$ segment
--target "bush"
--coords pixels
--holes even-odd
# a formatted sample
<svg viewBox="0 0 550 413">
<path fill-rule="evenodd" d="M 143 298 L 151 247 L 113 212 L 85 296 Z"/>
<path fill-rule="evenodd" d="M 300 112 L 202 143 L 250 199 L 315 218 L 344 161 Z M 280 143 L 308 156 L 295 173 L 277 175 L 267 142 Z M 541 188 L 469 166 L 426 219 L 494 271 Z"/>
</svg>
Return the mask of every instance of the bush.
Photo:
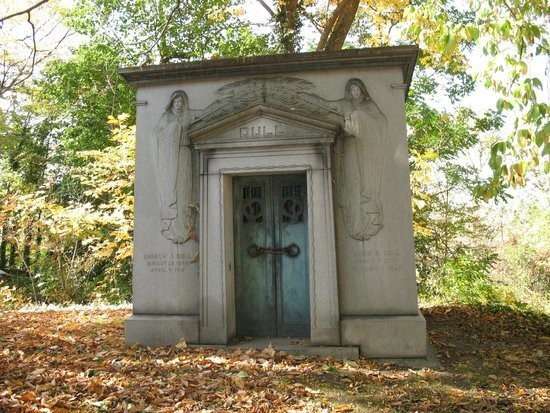
<svg viewBox="0 0 550 413">
<path fill-rule="evenodd" d="M 6 283 L 0 280 L 0 311 L 15 309 L 20 308 L 29 303 L 29 301 L 21 291 L 15 287 L 7 285 Z"/>
<path fill-rule="evenodd" d="M 502 284 L 515 296 L 516 300 L 527 303 L 546 312 L 550 312 L 550 211 L 540 206 L 534 205 L 527 208 L 522 208 L 516 213 L 514 218 L 507 228 L 506 240 L 500 249 L 500 259 L 496 264 L 491 274 L 492 279 Z"/>
<path fill-rule="evenodd" d="M 464 304 L 491 304 L 499 301 L 500 295 L 497 287 L 488 277 L 491 267 L 497 258 L 496 254 L 490 254 L 483 257 L 476 256 L 473 252 L 469 251 L 447 262 L 444 270 L 446 275 L 441 279 L 437 288 L 440 299 L 452 302 L 456 302 Z"/>
</svg>

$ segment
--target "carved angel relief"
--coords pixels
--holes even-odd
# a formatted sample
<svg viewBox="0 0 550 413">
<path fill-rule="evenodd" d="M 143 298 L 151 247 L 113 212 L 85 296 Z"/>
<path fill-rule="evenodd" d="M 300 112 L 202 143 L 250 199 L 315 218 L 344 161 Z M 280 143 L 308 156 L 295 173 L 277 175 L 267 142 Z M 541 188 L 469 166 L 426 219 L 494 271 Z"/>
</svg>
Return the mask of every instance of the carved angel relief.
<svg viewBox="0 0 550 413">
<path fill-rule="evenodd" d="M 166 109 L 160 118 L 153 132 L 155 151 L 155 157 L 161 216 L 161 233 L 167 239 L 175 243 L 184 243 L 190 239 L 195 239 L 194 222 L 198 207 L 193 198 L 193 157 L 190 140 L 187 132 L 190 125 L 203 111 L 190 109 L 187 95 L 184 91 L 178 90 L 173 93 Z"/>
<path fill-rule="evenodd" d="M 369 95 L 365 86 L 360 79 L 351 79 L 346 86 L 345 98 L 337 103 L 338 108 L 345 121 L 344 128 L 346 136 L 337 142 L 337 183 L 340 195 L 340 201 L 343 213 L 345 227 L 352 238 L 359 240 L 365 240 L 376 234 L 381 230 L 383 222 L 383 212 L 380 200 L 381 184 L 386 159 L 387 143 L 387 121 L 385 116 Z"/>
<path fill-rule="evenodd" d="M 344 98 L 332 101 L 308 92 L 316 86 L 312 83 L 302 79 L 287 77 L 245 79 L 225 85 L 217 91 L 219 98 L 203 110 L 190 109 L 187 96 L 182 90 L 174 92 L 164 114 L 160 118 L 154 133 L 156 148 L 156 158 L 161 208 L 161 231 L 164 237 L 176 243 L 182 243 L 193 237 L 192 221 L 188 213 L 189 206 L 193 204 L 193 184 L 192 149 L 188 134 L 190 129 L 198 129 L 258 105 L 263 105 L 324 120 L 332 118 L 343 127 L 344 133 L 336 142 L 335 155 L 335 172 L 338 203 L 342 210 L 345 228 L 351 237 L 358 240 L 367 240 L 382 229 L 383 215 L 380 199 L 381 183 L 386 155 L 387 120 L 369 94 L 361 79 L 350 79 L 346 86 Z"/>
<path fill-rule="evenodd" d="M 383 217 L 383 212 L 380 200 L 381 184 L 386 157 L 387 143 L 387 121 L 385 116 L 370 96 L 363 82 L 359 79 L 353 78 L 348 81 L 345 90 L 345 98 L 334 101 L 328 101 L 316 95 L 309 95 L 310 99 L 318 104 L 323 105 L 343 118 L 344 132 L 342 137 L 336 141 L 334 162 L 337 192 L 346 230 L 351 237 L 358 240 L 366 240 L 378 233 L 382 229 Z"/>
</svg>

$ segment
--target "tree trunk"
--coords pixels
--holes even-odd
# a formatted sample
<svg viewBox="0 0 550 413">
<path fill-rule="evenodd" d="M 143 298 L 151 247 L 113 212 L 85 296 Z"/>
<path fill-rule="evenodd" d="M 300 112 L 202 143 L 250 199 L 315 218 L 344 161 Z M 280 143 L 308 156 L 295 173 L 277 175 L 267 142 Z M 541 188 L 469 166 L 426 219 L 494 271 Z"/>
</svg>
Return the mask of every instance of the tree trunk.
<svg viewBox="0 0 550 413">
<path fill-rule="evenodd" d="M 279 3 L 277 10 L 274 16 L 278 26 L 280 39 L 282 45 L 287 53 L 296 53 L 297 44 L 299 39 L 299 30 L 301 26 L 300 12 L 303 7 L 303 0 L 287 0 Z"/>
<path fill-rule="evenodd" d="M 23 265 L 26 271 L 30 273 L 30 267 L 31 263 L 30 256 L 31 249 L 29 243 L 27 242 L 24 246 L 23 251 L 23 255 L 22 257 L 23 261 Z"/>
<path fill-rule="evenodd" d="M 5 239 L 5 237 L 7 233 L 7 226 L 5 222 L 0 233 L 0 269 L 1 271 L 5 271 L 7 262 L 6 261 L 7 246 L 7 242 Z"/>
<path fill-rule="evenodd" d="M 6 269 L 6 257 L 7 247 L 7 243 L 3 238 L 2 241 L 0 243 L 0 269 L 1 271 L 5 271 Z"/>
<path fill-rule="evenodd" d="M 343 46 L 348 33 L 355 18 L 359 4 L 359 0 L 343 0 L 338 3 L 336 8 L 331 15 L 325 27 L 317 46 L 317 51 L 330 50 L 339 50 Z"/>
<path fill-rule="evenodd" d="M 8 262 L 8 268 L 13 269 L 15 265 L 16 249 L 17 249 L 15 245 L 11 244 L 10 243 L 10 247 L 9 251 L 10 251 Z"/>
</svg>

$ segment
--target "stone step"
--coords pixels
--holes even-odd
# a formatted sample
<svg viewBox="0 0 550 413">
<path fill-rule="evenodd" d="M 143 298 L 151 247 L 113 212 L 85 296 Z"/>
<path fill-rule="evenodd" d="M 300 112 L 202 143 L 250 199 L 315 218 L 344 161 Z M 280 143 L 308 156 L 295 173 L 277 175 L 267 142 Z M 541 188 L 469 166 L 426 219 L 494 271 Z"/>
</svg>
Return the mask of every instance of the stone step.
<svg viewBox="0 0 550 413">
<path fill-rule="evenodd" d="M 359 358 L 359 347 L 351 346 L 323 346 L 311 345 L 310 339 L 282 338 L 252 338 L 254 339 L 237 341 L 228 345 L 202 345 L 198 344 L 188 345 L 192 348 L 218 348 L 230 351 L 253 349 L 263 350 L 272 348 L 276 351 L 297 356 L 311 356 L 330 357 L 340 360 L 355 360 Z"/>
</svg>

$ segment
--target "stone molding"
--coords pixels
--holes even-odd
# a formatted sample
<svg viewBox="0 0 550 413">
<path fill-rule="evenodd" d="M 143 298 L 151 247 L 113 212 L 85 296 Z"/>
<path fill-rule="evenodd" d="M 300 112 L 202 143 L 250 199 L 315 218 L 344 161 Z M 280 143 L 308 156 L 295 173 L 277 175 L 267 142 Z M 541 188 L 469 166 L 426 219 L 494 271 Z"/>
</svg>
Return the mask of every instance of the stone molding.
<svg viewBox="0 0 550 413">
<path fill-rule="evenodd" d="M 258 147 L 236 153 L 228 148 L 210 148 L 200 151 L 201 163 L 201 206 L 201 228 L 205 228 L 201 235 L 200 269 L 201 291 L 200 314 L 200 342 L 207 344 L 227 344 L 235 333 L 235 315 L 234 278 L 232 270 L 233 244 L 232 230 L 228 229 L 233 216 L 232 203 L 228 197 L 232 193 L 231 178 L 242 174 L 283 173 L 306 173 L 309 197 L 308 204 L 309 257 L 311 333 L 311 343 L 315 345 L 340 345 L 339 313 L 334 238 L 329 235 L 334 232 L 330 162 L 330 143 L 308 145 L 286 145 L 272 148 Z"/>
<path fill-rule="evenodd" d="M 410 84 L 419 49 L 417 45 L 413 46 L 401 46 L 319 52 L 243 57 L 228 59 L 221 59 L 139 67 L 122 68 L 118 71 L 131 85 L 138 86 L 186 80 L 195 80 L 211 78 L 223 78 L 235 76 L 249 76 L 270 75 L 338 69 L 369 68 L 382 67 L 401 66 L 407 93 Z"/>
</svg>

